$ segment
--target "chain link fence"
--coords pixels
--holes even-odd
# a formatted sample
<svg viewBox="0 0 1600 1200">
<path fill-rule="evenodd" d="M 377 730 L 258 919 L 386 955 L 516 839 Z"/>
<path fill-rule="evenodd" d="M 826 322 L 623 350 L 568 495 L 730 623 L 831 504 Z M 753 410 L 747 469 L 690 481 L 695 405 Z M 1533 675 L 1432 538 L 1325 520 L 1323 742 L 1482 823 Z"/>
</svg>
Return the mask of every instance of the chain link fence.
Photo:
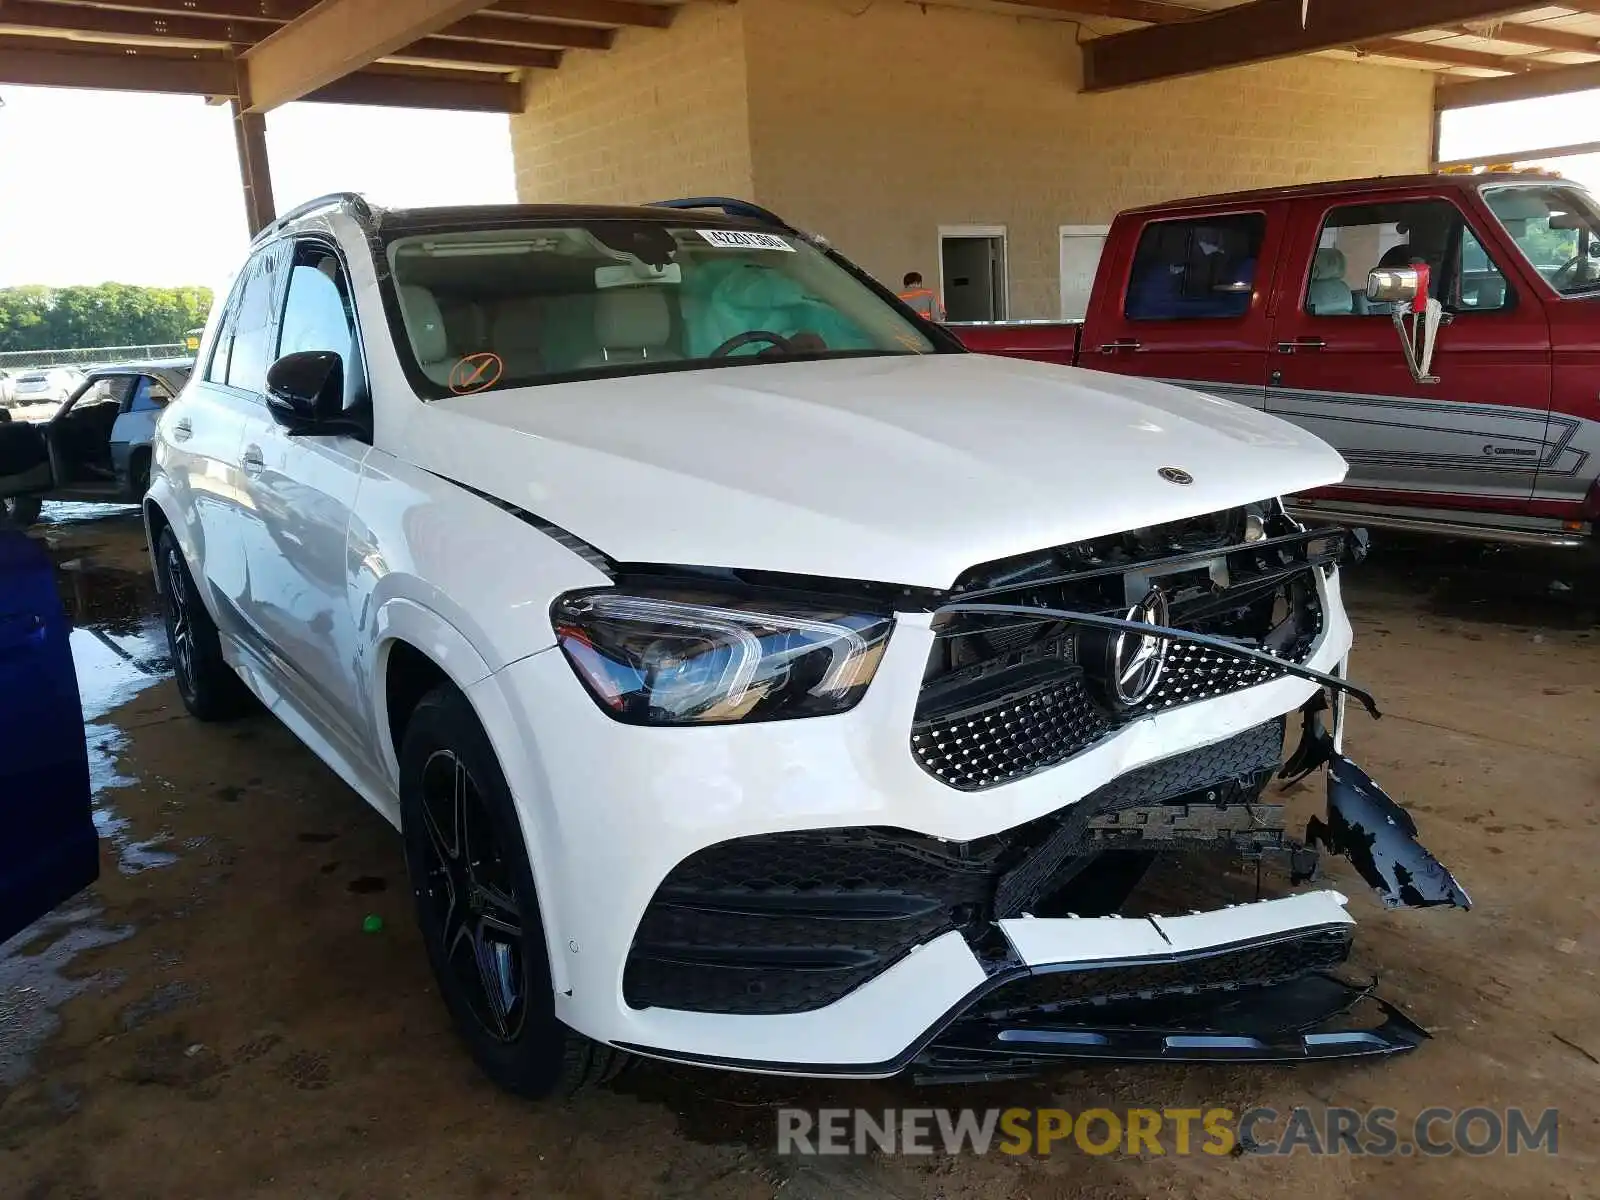
<svg viewBox="0 0 1600 1200">
<path fill-rule="evenodd" d="M 0 352 L 0 369 L 14 374 L 26 370 L 68 365 L 81 367 L 113 364 L 127 362 L 182 357 L 193 352 L 186 350 L 184 342 L 175 343 L 109 347 L 94 347 L 63 350 Z"/>
</svg>

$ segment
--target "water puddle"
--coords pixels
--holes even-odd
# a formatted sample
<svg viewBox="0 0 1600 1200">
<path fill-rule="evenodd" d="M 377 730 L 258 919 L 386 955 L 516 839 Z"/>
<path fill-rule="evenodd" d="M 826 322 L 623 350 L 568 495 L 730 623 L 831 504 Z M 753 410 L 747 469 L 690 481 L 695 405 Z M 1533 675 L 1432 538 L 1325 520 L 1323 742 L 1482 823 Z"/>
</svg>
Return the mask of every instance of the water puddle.
<svg viewBox="0 0 1600 1200">
<path fill-rule="evenodd" d="M 101 838 L 114 848 L 118 871 L 128 875 L 173 864 L 178 856 L 165 835 L 136 838 L 130 822 L 111 802 L 116 790 L 139 782 L 118 771 L 118 758 L 128 742 L 125 734 L 106 718 L 111 712 L 170 675 L 170 660 L 149 574 L 100 568 L 74 550 L 56 551 L 58 589 L 72 624 L 70 641 L 84 718 L 95 824 Z M 60 1006 L 92 988 L 113 989 L 122 981 L 110 972 L 74 978 L 70 966 L 84 952 L 132 937 L 133 927 L 110 924 L 90 893 L 59 908 L 0 947 L 0 1094 L 21 1082 L 40 1047 L 61 1027 Z M 127 511 L 98 505 L 51 504 L 46 509 L 46 522 L 57 523 L 95 520 Z"/>
</svg>

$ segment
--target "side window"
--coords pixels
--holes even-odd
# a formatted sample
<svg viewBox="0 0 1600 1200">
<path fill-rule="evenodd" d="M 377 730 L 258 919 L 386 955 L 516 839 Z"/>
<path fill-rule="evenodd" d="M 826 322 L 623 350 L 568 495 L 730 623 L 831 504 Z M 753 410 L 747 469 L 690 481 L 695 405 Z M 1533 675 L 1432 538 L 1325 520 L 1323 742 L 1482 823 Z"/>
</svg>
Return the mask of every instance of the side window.
<svg viewBox="0 0 1600 1200">
<path fill-rule="evenodd" d="M 1248 313 L 1252 301 L 1260 251 L 1265 235 L 1266 217 L 1259 212 L 1192 219 L 1157 221 L 1146 226 L 1136 248 L 1124 313 L 1131 320 L 1172 320 L 1240 318 Z"/>
<path fill-rule="evenodd" d="M 270 246 L 258 252 L 240 298 L 226 380 L 230 387 L 258 393 L 264 391 L 273 310 L 279 276 L 278 264 L 282 261 L 281 247 Z"/>
<path fill-rule="evenodd" d="M 354 341 L 349 292 L 337 256 L 317 244 L 304 244 L 297 248 L 291 269 L 277 352 L 278 357 L 295 352 L 321 350 L 339 353 L 349 370 Z"/>
<path fill-rule="evenodd" d="M 240 300 L 255 263 L 253 259 L 241 273 L 235 284 L 220 322 L 210 358 L 203 376 L 209 382 L 226 384 Z"/>
<path fill-rule="evenodd" d="M 160 380 L 148 375 L 139 377 L 133 391 L 130 402 L 124 407 L 124 411 L 132 412 L 157 411 L 164 407 L 172 398 L 171 390 Z"/>
<path fill-rule="evenodd" d="M 1315 316 L 1389 315 L 1391 305 L 1369 303 L 1364 296 L 1367 276 L 1373 269 L 1401 267 L 1420 261 L 1429 267 L 1429 293 L 1452 311 L 1491 311 L 1509 307 L 1514 299 L 1504 278 L 1453 203 L 1441 199 L 1343 206 L 1330 211 L 1324 222 L 1311 266 L 1304 311 Z"/>
</svg>

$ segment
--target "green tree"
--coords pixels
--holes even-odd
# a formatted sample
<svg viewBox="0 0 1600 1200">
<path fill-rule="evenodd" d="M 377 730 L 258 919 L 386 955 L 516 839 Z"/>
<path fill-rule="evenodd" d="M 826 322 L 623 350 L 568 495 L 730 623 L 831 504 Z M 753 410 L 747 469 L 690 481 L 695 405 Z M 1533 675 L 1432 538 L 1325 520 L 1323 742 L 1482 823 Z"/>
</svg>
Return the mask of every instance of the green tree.
<svg viewBox="0 0 1600 1200">
<path fill-rule="evenodd" d="M 101 284 L 55 288 L 33 285 L 0 289 L 0 351 L 51 350 L 180 342 L 185 332 L 204 323 L 212 305 L 212 290 L 202 287 L 155 288 L 109 282 Z"/>
</svg>

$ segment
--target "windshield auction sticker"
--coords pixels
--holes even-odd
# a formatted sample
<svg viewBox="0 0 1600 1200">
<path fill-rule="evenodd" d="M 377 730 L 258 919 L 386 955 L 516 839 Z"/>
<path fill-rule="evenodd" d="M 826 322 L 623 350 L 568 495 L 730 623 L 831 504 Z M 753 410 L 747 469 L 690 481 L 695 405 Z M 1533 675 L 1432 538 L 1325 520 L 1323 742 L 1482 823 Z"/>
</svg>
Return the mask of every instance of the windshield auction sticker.
<svg viewBox="0 0 1600 1200">
<path fill-rule="evenodd" d="M 463 357 L 453 366 L 449 379 L 448 385 L 453 394 L 462 395 L 484 390 L 498 382 L 504 371 L 503 361 L 494 353 L 484 352 Z"/>
<path fill-rule="evenodd" d="M 782 237 L 772 234 L 733 230 L 700 228 L 696 230 L 705 241 L 716 247 L 731 249 L 750 249 L 789 252 L 795 252 L 795 247 Z"/>
</svg>

